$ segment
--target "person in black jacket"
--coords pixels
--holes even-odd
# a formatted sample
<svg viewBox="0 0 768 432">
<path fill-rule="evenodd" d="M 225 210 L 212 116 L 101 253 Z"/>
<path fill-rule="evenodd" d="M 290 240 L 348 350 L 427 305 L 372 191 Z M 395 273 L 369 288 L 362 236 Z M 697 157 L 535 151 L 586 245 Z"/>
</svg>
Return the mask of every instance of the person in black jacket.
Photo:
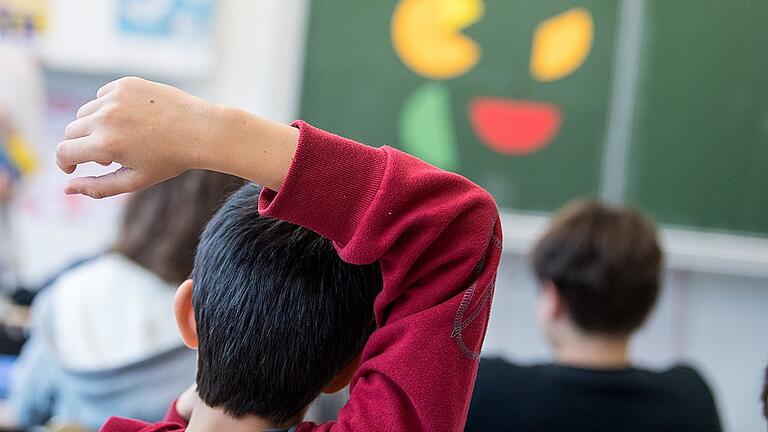
<svg viewBox="0 0 768 432">
<path fill-rule="evenodd" d="M 633 367 L 627 350 L 631 336 L 646 320 L 656 302 L 659 291 L 662 256 L 653 222 L 634 210 L 611 208 L 592 201 L 580 201 L 567 206 L 555 218 L 550 228 L 534 247 L 532 254 L 533 268 L 541 286 L 538 314 L 540 325 L 554 349 L 556 363 L 523 367 L 497 359 L 483 359 L 480 365 L 467 424 L 466 431 L 566 431 L 573 432 L 588 431 L 719 432 L 721 427 L 713 396 L 703 378 L 692 367 L 680 366 L 663 371 L 652 371 Z"/>
</svg>

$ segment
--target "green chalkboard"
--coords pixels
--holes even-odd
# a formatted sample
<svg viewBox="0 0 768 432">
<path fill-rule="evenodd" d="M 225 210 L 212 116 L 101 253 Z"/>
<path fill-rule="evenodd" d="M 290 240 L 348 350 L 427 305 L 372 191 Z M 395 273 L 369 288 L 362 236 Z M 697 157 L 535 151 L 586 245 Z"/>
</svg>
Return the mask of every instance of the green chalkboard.
<svg viewBox="0 0 768 432">
<path fill-rule="evenodd" d="M 630 19 L 641 27 L 637 69 L 623 72 L 637 76 L 633 101 L 612 93 L 620 59 L 617 41 L 630 31 L 620 23 L 628 17 L 615 0 L 387 0 L 365 1 L 325 0 L 312 2 L 300 115 L 315 125 L 375 146 L 389 145 L 401 148 L 445 169 L 461 173 L 489 190 L 503 208 L 548 213 L 574 198 L 600 195 L 608 146 L 615 149 L 616 141 L 606 145 L 610 103 L 630 103 L 632 110 L 626 156 L 622 193 L 626 202 L 644 208 L 664 224 L 707 230 L 733 231 L 749 235 L 768 236 L 768 0 L 645 0 Z"/>
<path fill-rule="evenodd" d="M 768 235 L 768 0 L 708 0 L 686 1 L 649 0 L 646 8 L 644 41 L 628 178 L 627 198 L 630 202 L 641 205 L 666 223 L 713 229 L 727 229 Z"/>
<path fill-rule="evenodd" d="M 601 0 L 566 2 L 559 0 L 516 1 L 502 0 L 471 1 L 393 0 L 360 1 L 325 0 L 312 2 L 301 110 L 302 118 L 316 125 L 375 146 L 389 145 L 405 149 L 436 165 L 458 172 L 486 187 L 503 207 L 551 211 L 573 197 L 598 194 L 610 86 L 617 14 L 617 2 Z M 416 71 L 399 56 L 393 43 L 393 17 L 398 6 L 418 8 L 420 3 L 463 5 L 470 8 L 484 5 L 484 12 L 462 31 L 480 47 L 479 60 L 475 66 L 456 76 L 436 78 Z M 532 50 L 536 28 L 575 9 L 587 12 L 594 34 L 594 41 L 577 66 L 566 67 L 561 76 L 537 79 L 531 71 Z M 470 117 L 473 105 L 478 116 L 486 115 L 487 127 L 523 147 L 499 152 L 480 136 Z M 530 116 L 547 128 L 546 117 L 554 112 L 560 121 L 552 130 L 525 130 Z M 574 32 L 572 22 L 564 22 L 562 32 Z M 502 114 L 494 119 L 494 110 Z"/>
</svg>

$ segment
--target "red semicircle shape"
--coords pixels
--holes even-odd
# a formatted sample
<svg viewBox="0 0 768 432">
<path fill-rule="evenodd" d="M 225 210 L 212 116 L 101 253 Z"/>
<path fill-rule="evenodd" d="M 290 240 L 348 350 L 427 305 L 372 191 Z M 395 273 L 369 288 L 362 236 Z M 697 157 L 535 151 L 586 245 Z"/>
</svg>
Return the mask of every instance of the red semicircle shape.
<svg viewBox="0 0 768 432">
<path fill-rule="evenodd" d="M 552 140 L 559 130 L 562 122 L 562 116 L 560 108 L 554 104 L 520 100 L 505 99 L 488 97 L 481 97 L 473 100 L 470 104 L 469 111 L 471 124 L 479 138 L 490 148 L 500 153 L 518 156 L 528 155 L 543 148 Z"/>
</svg>

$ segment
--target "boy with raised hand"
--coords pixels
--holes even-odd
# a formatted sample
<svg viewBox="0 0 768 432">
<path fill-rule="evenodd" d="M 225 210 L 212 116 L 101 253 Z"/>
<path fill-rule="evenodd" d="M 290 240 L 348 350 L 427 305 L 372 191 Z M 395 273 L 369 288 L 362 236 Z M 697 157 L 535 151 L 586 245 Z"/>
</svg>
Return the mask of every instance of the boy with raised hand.
<svg viewBox="0 0 768 432">
<path fill-rule="evenodd" d="M 298 122 L 291 127 L 271 122 L 240 111 L 211 104 L 170 87 L 129 77 L 109 84 L 98 91 L 97 98 L 78 110 L 78 119 L 67 127 L 65 140 L 57 148 L 57 161 L 62 170 L 71 174 L 80 162 L 121 163 L 122 169 L 100 178 L 73 178 L 65 191 L 100 198 L 143 188 L 193 168 L 211 169 L 242 177 L 264 186 L 258 204 L 259 214 L 306 227 L 331 240 L 341 259 L 350 264 L 380 264 L 383 287 L 374 304 L 375 327 L 360 355 L 360 363 L 351 379 L 351 397 L 334 424 L 298 424 L 296 431 L 336 430 L 451 431 L 463 429 L 480 350 L 487 325 L 496 272 L 501 252 L 501 230 L 494 201 L 484 190 L 460 176 L 442 171 L 389 147 L 374 149 Z M 107 431 L 209 430 L 195 422 L 194 410 L 188 425 L 173 409 L 170 424 L 107 426 Z M 232 423 L 268 417 L 254 410 L 246 413 L 227 411 L 201 393 L 202 403 Z M 284 378 L 302 381 L 302 375 Z M 234 391 L 242 383 L 231 382 Z"/>
</svg>

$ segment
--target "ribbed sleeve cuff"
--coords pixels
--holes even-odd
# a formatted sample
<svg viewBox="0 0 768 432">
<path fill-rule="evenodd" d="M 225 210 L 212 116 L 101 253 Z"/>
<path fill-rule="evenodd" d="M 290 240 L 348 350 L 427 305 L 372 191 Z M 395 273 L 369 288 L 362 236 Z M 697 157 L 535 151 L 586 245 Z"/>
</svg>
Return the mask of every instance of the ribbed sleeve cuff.
<svg viewBox="0 0 768 432">
<path fill-rule="evenodd" d="M 383 150 L 370 147 L 316 128 L 302 121 L 296 121 L 292 125 L 300 130 L 298 145 L 292 164 L 279 192 L 264 188 L 259 199 L 259 210 L 262 215 L 276 218 L 307 227 L 343 246 L 349 241 L 377 195 L 387 167 L 387 153 Z"/>
</svg>

